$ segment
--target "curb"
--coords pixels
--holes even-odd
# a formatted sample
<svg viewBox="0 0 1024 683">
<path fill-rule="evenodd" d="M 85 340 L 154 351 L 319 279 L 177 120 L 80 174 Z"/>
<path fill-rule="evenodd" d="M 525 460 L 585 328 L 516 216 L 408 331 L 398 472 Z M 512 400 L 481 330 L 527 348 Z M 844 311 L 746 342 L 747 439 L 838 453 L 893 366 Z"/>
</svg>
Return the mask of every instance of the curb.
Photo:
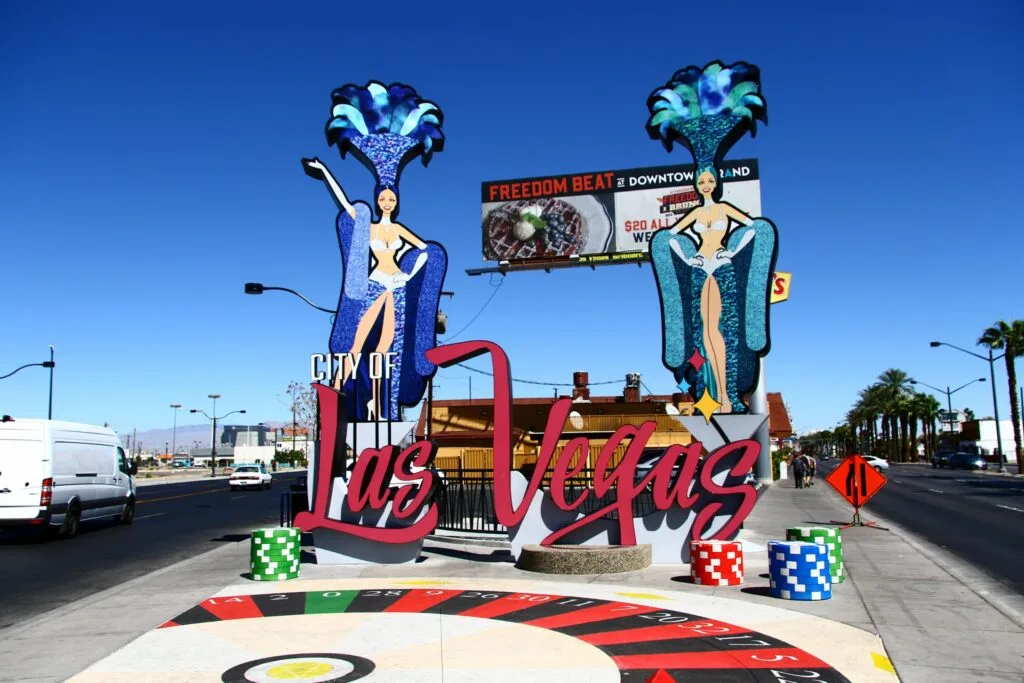
<svg viewBox="0 0 1024 683">
<path fill-rule="evenodd" d="M 61 618 L 65 614 L 77 611 L 104 600 L 113 595 L 129 591 L 138 585 L 155 577 L 178 570 L 201 559 L 216 553 L 223 553 L 235 548 L 238 542 L 227 542 L 220 546 L 170 565 L 151 572 L 146 573 L 129 581 L 79 599 L 73 602 L 60 606 L 24 621 L 3 631 L 3 636 L 7 638 L 35 627 L 45 622 Z"/>
<path fill-rule="evenodd" d="M 1024 630 L 1024 599 L 1015 592 L 1005 587 L 996 579 L 980 568 L 958 558 L 950 552 L 936 547 L 928 541 L 917 537 L 914 533 L 882 516 L 866 510 L 867 516 L 885 526 L 911 548 L 920 553 L 955 580 L 1020 628 Z M 830 498 L 834 503 L 839 494 L 829 488 Z"/>
</svg>

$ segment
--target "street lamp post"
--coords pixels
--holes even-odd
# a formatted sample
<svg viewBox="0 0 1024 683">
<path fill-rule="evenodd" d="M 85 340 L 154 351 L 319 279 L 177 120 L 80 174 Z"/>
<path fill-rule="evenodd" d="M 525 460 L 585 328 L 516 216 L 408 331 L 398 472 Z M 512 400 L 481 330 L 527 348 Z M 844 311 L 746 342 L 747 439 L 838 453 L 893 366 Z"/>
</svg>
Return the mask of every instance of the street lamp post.
<svg viewBox="0 0 1024 683">
<path fill-rule="evenodd" d="M 216 405 L 216 399 L 222 396 L 218 394 L 211 394 L 207 396 L 213 400 L 213 416 L 206 414 L 205 411 L 197 409 L 191 409 L 189 413 L 200 413 L 212 421 L 211 456 L 211 477 L 216 477 L 216 422 L 236 413 L 245 414 L 246 410 L 240 410 L 232 411 L 221 416 L 216 416 L 215 403 Z"/>
<path fill-rule="evenodd" d="M 49 390 L 48 413 L 48 419 L 52 421 L 53 391 L 53 380 L 55 363 L 54 362 L 54 353 L 55 349 L 53 345 L 49 345 L 50 352 L 49 371 Z"/>
<path fill-rule="evenodd" d="M 945 390 L 914 379 L 910 379 L 910 383 L 915 385 L 919 384 L 941 393 L 945 393 L 947 397 L 947 415 L 950 426 L 950 435 L 953 439 L 954 429 L 954 424 L 953 413 L 951 405 L 951 395 L 976 382 L 985 382 L 986 378 L 982 377 L 974 379 L 955 389 L 951 389 L 947 386 Z M 957 448 L 959 451 L 959 437 L 956 437 Z"/>
<path fill-rule="evenodd" d="M 37 366 L 47 368 L 51 370 L 50 381 L 50 391 L 49 404 L 48 419 L 52 419 L 52 389 L 53 385 L 52 378 L 52 372 L 55 364 L 53 360 L 53 348 L 51 345 L 51 360 L 38 363 L 32 363 L 23 365 L 17 368 L 6 375 L 0 376 L 0 380 L 8 378 L 26 368 Z"/>
<path fill-rule="evenodd" d="M 954 345 L 939 341 L 932 341 L 929 346 L 934 347 L 947 346 L 988 362 L 990 369 L 990 380 L 992 391 L 993 405 L 997 442 L 997 447 L 999 462 L 999 473 L 1006 473 L 1006 462 L 1002 444 L 1001 432 L 999 426 L 999 417 L 997 396 L 995 382 L 994 365 L 995 361 L 1001 359 L 1005 353 L 995 357 L 991 348 L 988 349 L 988 358 L 981 355 Z"/>
<path fill-rule="evenodd" d="M 177 411 L 183 406 L 180 404 L 174 403 L 176 404 L 170 404 L 170 406 L 173 410 L 174 420 L 172 434 L 172 459 L 176 452 L 176 421 Z"/>
</svg>

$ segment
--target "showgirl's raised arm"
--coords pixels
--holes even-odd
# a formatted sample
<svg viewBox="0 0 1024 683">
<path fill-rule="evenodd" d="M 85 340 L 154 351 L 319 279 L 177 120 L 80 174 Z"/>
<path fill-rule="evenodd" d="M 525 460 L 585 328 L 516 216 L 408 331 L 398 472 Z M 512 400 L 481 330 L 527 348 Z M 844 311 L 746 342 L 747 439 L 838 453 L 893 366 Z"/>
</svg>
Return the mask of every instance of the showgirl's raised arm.
<svg viewBox="0 0 1024 683">
<path fill-rule="evenodd" d="M 307 174 L 311 177 L 324 181 L 328 188 L 331 192 L 332 196 L 339 208 L 344 210 L 355 219 L 355 209 L 348 200 L 344 192 L 333 176 L 327 168 L 319 159 L 314 157 L 313 159 L 302 159 L 303 168 Z"/>
</svg>

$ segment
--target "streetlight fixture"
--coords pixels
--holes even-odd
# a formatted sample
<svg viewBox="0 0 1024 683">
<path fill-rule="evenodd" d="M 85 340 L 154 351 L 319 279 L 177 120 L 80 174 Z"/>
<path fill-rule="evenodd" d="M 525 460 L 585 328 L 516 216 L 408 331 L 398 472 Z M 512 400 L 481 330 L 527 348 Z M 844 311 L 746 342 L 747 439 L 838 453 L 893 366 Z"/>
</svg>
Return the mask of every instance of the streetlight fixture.
<svg viewBox="0 0 1024 683">
<path fill-rule="evenodd" d="M 172 435 L 172 459 L 176 452 L 176 418 L 178 410 L 182 408 L 182 404 L 170 404 L 169 407 L 173 409 L 174 421 Z"/>
<path fill-rule="evenodd" d="M 260 295 L 266 291 L 284 291 L 292 294 L 299 298 L 312 307 L 320 311 L 332 314 L 335 314 L 337 311 L 319 306 L 310 301 L 307 297 L 292 289 L 283 287 L 273 286 L 266 286 L 261 283 L 251 282 L 244 285 L 244 293 L 254 295 Z"/>
<path fill-rule="evenodd" d="M 946 390 L 914 379 L 910 379 L 910 383 L 915 385 L 919 384 L 941 393 L 945 393 L 947 397 L 947 415 L 949 419 L 950 427 L 950 435 L 952 438 L 954 431 L 954 427 L 953 412 L 951 406 L 951 395 L 976 382 L 985 382 L 986 378 L 983 377 L 974 379 L 955 389 L 951 389 L 947 386 Z M 957 446 L 959 449 L 959 438 L 957 438 Z"/>
<path fill-rule="evenodd" d="M 6 375 L 0 376 L 0 380 L 6 379 L 26 368 L 37 366 L 50 369 L 50 385 L 49 404 L 48 419 L 52 419 L 52 394 L 53 384 L 52 375 L 55 364 L 53 360 L 53 347 L 50 345 L 51 359 L 52 360 L 39 363 L 32 363 L 23 365 L 17 368 Z"/>
<path fill-rule="evenodd" d="M 218 394 L 211 394 L 207 396 L 213 400 L 213 416 L 210 415 L 199 409 L 190 409 L 190 413 L 200 413 L 212 421 L 211 456 L 211 477 L 216 477 L 216 425 L 218 420 L 222 420 L 227 417 L 233 414 L 246 414 L 246 409 L 232 411 L 221 416 L 216 416 L 216 412 L 215 407 L 216 403 L 216 399 L 222 396 Z"/>
<path fill-rule="evenodd" d="M 1006 354 L 1001 354 L 998 356 L 993 356 L 993 350 L 989 347 L 987 358 L 979 354 L 945 342 L 937 341 L 931 341 L 929 346 L 934 347 L 947 346 L 980 359 L 984 361 L 988 361 L 990 369 L 990 382 L 992 389 L 993 407 L 996 430 L 997 446 L 999 461 L 999 467 L 998 471 L 1001 473 L 1006 473 L 1006 461 L 1002 443 L 1001 433 L 999 425 L 999 418 L 994 369 L 994 362 L 1002 358 Z"/>
</svg>

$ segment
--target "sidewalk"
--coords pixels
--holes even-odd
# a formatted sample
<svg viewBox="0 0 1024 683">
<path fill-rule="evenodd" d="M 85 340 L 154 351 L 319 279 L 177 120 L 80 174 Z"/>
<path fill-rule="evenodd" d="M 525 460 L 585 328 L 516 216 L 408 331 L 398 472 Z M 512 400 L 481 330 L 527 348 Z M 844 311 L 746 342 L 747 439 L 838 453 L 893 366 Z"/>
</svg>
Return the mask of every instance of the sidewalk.
<svg viewBox="0 0 1024 683">
<path fill-rule="evenodd" d="M 746 581 L 743 587 L 708 588 L 689 583 L 686 565 L 659 565 L 640 572 L 586 576 L 537 575 L 515 569 L 507 549 L 431 540 L 425 547 L 422 561 L 412 566 L 303 566 L 300 581 L 258 583 L 247 580 L 249 543 L 230 544 L 7 629 L 0 645 L 2 681 L 57 681 L 218 680 L 226 667 L 272 653 L 332 652 L 330 645 L 359 643 L 357 654 L 373 653 L 379 668 L 372 681 L 435 680 L 552 681 L 537 671 L 516 677 L 515 666 L 565 655 L 560 680 L 612 681 L 593 658 L 594 647 L 576 649 L 517 623 L 471 625 L 483 620 L 441 619 L 441 614 L 321 614 L 227 621 L 153 630 L 212 596 L 256 595 L 265 602 L 300 592 L 327 591 L 320 595 L 476 591 L 482 597 L 543 593 L 599 600 L 615 600 L 696 615 L 725 627 L 732 623 L 760 638 L 797 649 L 771 651 L 818 658 L 854 683 L 892 682 L 890 658 L 900 679 L 908 683 L 1019 683 L 1024 677 L 1024 597 L 1003 592 L 982 575 L 898 531 L 856 528 L 843 531 L 847 581 L 836 586 L 832 600 L 821 602 L 783 601 L 768 596 L 766 541 L 781 538 L 788 526 L 817 524 L 850 517 L 850 509 L 822 482 L 807 490 L 796 490 L 786 481 L 766 490 L 739 536 L 746 544 Z M 412 666 L 405 659 L 438 663 L 442 677 L 423 678 L 410 671 L 390 678 L 388 666 Z M 495 669 L 480 679 L 453 665 L 511 667 L 511 678 Z"/>
<path fill-rule="evenodd" d="M 865 522 L 874 519 L 889 532 L 862 526 L 842 531 L 845 561 L 849 576 L 838 590 L 857 595 L 861 608 L 827 616 L 879 634 L 902 682 L 909 683 L 968 682 L 972 683 L 1019 682 L 1024 679 L 1024 597 L 1005 588 L 980 571 L 886 521 L 863 512 Z M 791 481 L 778 482 L 762 496 L 754 513 L 758 540 L 768 540 L 771 534 L 764 531 L 800 524 L 811 525 L 852 518 L 852 509 L 820 478 L 812 488 L 797 490 Z"/>
<path fill-rule="evenodd" d="M 209 469 L 199 470 L 173 471 L 159 471 L 155 472 L 143 470 L 133 478 L 137 487 L 161 484 L 189 482 L 215 481 L 228 479 L 230 475 L 222 473 L 225 468 L 218 468 L 218 475 L 211 478 Z M 280 469 L 271 472 L 272 476 L 306 472 L 306 468 L 297 467 Z M 147 474 L 154 475 L 149 477 L 144 476 Z"/>
</svg>

